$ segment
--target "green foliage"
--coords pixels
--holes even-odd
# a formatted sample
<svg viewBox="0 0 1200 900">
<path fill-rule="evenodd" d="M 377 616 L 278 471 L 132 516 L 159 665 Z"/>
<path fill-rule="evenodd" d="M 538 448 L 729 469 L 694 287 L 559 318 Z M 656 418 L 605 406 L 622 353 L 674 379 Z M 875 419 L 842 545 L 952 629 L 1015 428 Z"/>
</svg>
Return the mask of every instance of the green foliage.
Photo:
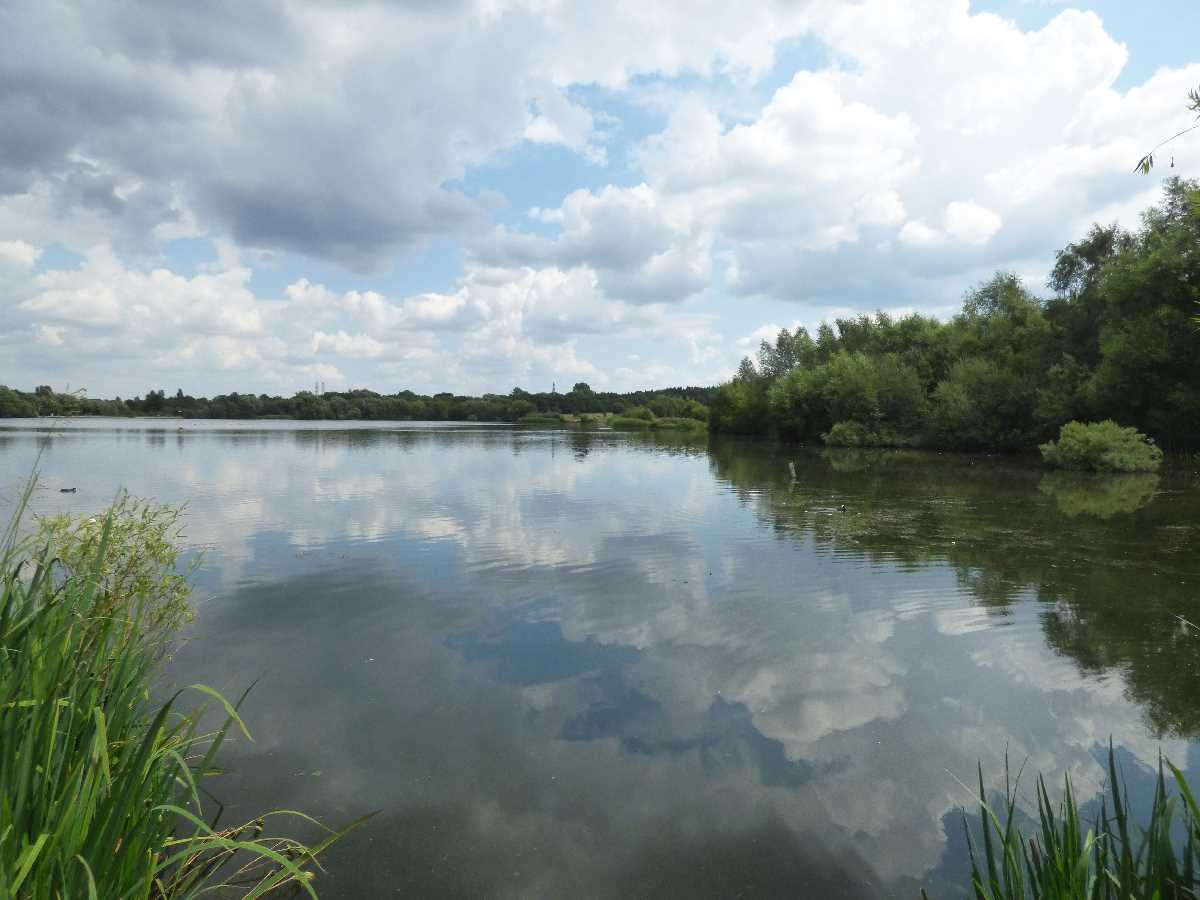
<svg viewBox="0 0 1200 900">
<path fill-rule="evenodd" d="M 977 772 L 981 833 L 973 838 L 964 816 L 973 890 L 976 900 L 1192 900 L 1200 894 L 1200 869 L 1196 869 L 1200 848 L 1200 809 L 1182 773 L 1168 761 L 1175 790 L 1170 790 L 1160 761 L 1155 794 L 1147 823 L 1135 829 L 1112 746 L 1108 755 L 1109 785 L 1098 815 L 1092 823 L 1085 822 L 1077 803 L 1069 776 L 1065 777 L 1063 804 L 1056 810 L 1042 776 L 1036 782 L 1037 818 L 1035 835 L 1026 837 L 1018 824 L 1017 782 L 1010 782 L 1002 805 L 988 803 L 981 766 Z M 1183 840 L 1177 844 L 1173 836 L 1176 822 L 1182 820 Z"/>
<path fill-rule="evenodd" d="M 819 433 L 826 442 L 840 443 L 870 439 L 868 444 L 850 443 L 854 446 L 897 446 L 914 443 L 913 432 L 920 427 L 926 404 L 923 385 L 916 371 L 895 354 L 870 355 L 862 351 L 849 352 L 841 351 L 810 369 L 795 368 L 768 389 L 769 408 L 781 432 L 795 437 L 810 438 Z"/>
<path fill-rule="evenodd" d="M 909 439 L 886 428 L 875 429 L 856 421 L 842 421 L 834 424 L 827 433 L 823 434 L 822 438 L 827 445 L 849 447 L 898 447 L 913 443 Z"/>
<path fill-rule="evenodd" d="M 1161 466 L 1163 454 L 1153 441 L 1131 427 L 1122 427 L 1112 420 L 1093 423 L 1070 422 L 1062 426 L 1058 440 L 1043 444 L 1040 448 L 1044 461 L 1052 467 L 1100 472 L 1154 472 Z"/>
<path fill-rule="evenodd" d="M 656 417 L 653 411 L 647 407 L 643 406 L 634 406 L 625 410 L 622 415 L 627 418 L 640 419 L 649 422 L 653 422 Z"/>
<path fill-rule="evenodd" d="M 519 420 L 519 424 L 527 425 L 550 424 L 561 424 L 563 420 L 561 414 L 553 413 L 532 412 L 525 415 Z"/>
<path fill-rule="evenodd" d="M 768 408 L 775 427 L 784 435 L 803 438 L 819 432 L 829 424 L 829 415 L 824 402 L 824 390 L 827 371 L 823 368 L 795 368 L 776 380 L 767 391 Z M 717 423 L 715 418 L 710 418 L 711 422 Z"/>
<path fill-rule="evenodd" d="M 1200 128 L 1200 120 L 1198 122 L 1178 132 L 1162 141 L 1140 159 L 1136 165 L 1134 171 L 1140 172 L 1144 175 L 1149 174 L 1155 164 L 1155 153 L 1165 145 L 1195 130 Z M 1200 87 L 1188 92 L 1188 109 L 1197 113 L 1197 119 L 1200 119 Z"/>
<path fill-rule="evenodd" d="M 1017 449 L 1030 444 L 1035 434 L 1031 406 L 1022 380 L 1016 373 L 984 358 L 968 357 L 955 363 L 946 379 L 938 384 L 933 395 L 931 429 L 940 446 L 963 449 Z"/>
<path fill-rule="evenodd" d="M 621 430 L 637 429 L 635 430 L 649 429 L 653 427 L 653 422 L 640 417 L 626 416 L 615 416 L 608 421 L 611 428 Z"/>
<path fill-rule="evenodd" d="M 622 415 L 613 417 L 607 421 L 611 428 L 622 430 L 683 430 L 702 431 L 706 429 L 706 421 L 681 415 L 657 417 L 651 409 L 644 407 L 632 407 Z M 682 404 L 679 408 L 686 409 L 686 404 Z"/>
<path fill-rule="evenodd" d="M 190 396 L 177 389 L 173 397 L 158 389 L 149 391 L 144 398 L 97 400 L 71 394 L 57 394 L 49 386 L 40 386 L 31 394 L 0 386 L 0 418 L 48 415 L 174 416 L 194 418 L 337 420 L 392 420 L 521 422 L 533 413 L 547 418 L 530 421 L 557 421 L 560 415 L 602 415 L 634 407 L 647 407 L 658 417 L 708 419 L 707 405 L 716 388 L 682 387 L 624 393 L 594 392 L 588 384 L 579 381 L 568 394 L 548 393 L 533 394 L 516 387 L 509 395 L 458 396 L 447 392 L 427 397 L 406 390 L 390 396 L 359 389 L 342 392 L 300 391 L 291 398 L 234 393 L 207 398 Z"/>
<path fill-rule="evenodd" d="M 761 434 L 769 427 L 766 383 L 756 378 L 752 380 L 735 378 L 732 382 L 721 386 L 712 400 L 709 416 L 710 427 L 715 431 L 742 434 Z"/>
<path fill-rule="evenodd" d="M 225 711 L 225 724 L 213 734 L 197 728 L 205 707 L 182 708 L 179 694 L 156 709 L 147 706 L 147 692 L 176 629 L 187 617 L 187 585 L 177 570 L 177 514 L 169 508 L 121 499 L 105 514 L 80 522 L 59 518 L 41 522 L 33 534 L 23 539 L 20 518 L 27 492 L 0 547 L 0 898 L 191 898 L 226 881 L 238 881 L 237 896 L 257 897 L 288 883 L 315 897 L 309 869 L 317 854 L 343 831 L 310 848 L 288 838 L 264 837 L 264 817 L 221 831 L 203 817 L 198 780 L 215 774 L 215 756 L 232 727 L 249 736 L 234 706 L 202 685 L 190 689 Z"/>
<path fill-rule="evenodd" d="M 28 397 L 0 384 L 0 417 L 32 417 L 37 415 L 37 408 L 34 402 Z"/>
<path fill-rule="evenodd" d="M 1056 295 L 1043 302 L 1010 273 L 1000 273 L 965 294 L 961 313 L 946 323 L 915 315 L 896 320 L 882 313 L 822 324 L 814 341 L 803 328 L 781 331 L 774 343 L 763 341 L 755 363 L 745 359 L 733 380 L 716 391 L 709 419 L 712 430 L 752 434 L 772 432 L 807 442 L 831 434 L 834 441 L 883 440 L 965 450 L 1025 450 L 1053 437 L 1066 421 L 1109 418 L 1130 424 L 1173 450 L 1200 447 L 1200 331 L 1193 322 L 1200 304 L 1200 190 L 1195 182 L 1168 179 L 1161 204 L 1146 212 L 1136 234 L 1100 225 L 1059 253 L 1049 283 Z M 839 423 L 857 423 L 856 429 L 834 428 Z"/>
<path fill-rule="evenodd" d="M 707 420 L 708 416 L 708 408 L 698 401 L 684 397 L 668 394 L 656 394 L 646 405 L 655 418 L 683 418 Z M 624 415 L 632 415 L 632 410 L 625 410 Z"/>
<path fill-rule="evenodd" d="M 656 430 L 691 430 L 704 431 L 707 427 L 707 423 L 701 420 L 684 417 L 665 417 L 656 419 L 650 426 Z"/>
</svg>

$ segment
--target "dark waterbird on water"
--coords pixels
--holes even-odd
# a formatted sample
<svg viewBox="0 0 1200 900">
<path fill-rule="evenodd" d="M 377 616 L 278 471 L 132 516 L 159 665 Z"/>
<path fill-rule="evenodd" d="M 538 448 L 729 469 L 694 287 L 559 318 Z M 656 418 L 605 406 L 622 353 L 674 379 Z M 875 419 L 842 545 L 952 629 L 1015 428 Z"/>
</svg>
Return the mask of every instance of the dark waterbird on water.
<svg viewBox="0 0 1200 900">
<path fill-rule="evenodd" d="M 77 493 L 77 487 L 72 487 L 70 488 L 60 488 L 61 493 Z"/>
</svg>

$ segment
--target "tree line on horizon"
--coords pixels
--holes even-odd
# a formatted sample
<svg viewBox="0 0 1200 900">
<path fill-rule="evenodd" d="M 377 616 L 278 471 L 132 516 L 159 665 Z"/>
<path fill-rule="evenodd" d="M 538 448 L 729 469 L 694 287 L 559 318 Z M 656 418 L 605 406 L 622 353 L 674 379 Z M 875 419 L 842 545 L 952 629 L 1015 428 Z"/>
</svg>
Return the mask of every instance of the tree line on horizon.
<svg viewBox="0 0 1200 900">
<path fill-rule="evenodd" d="M 188 418 L 251 419 L 464 421 L 515 422 L 532 415 L 619 413 L 638 408 L 649 408 L 656 416 L 704 419 L 715 387 L 678 387 L 621 393 L 593 391 L 587 383 L 579 382 L 568 392 L 531 393 L 516 386 L 508 395 L 487 394 L 477 397 L 445 393 L 422 395 L 406 390 L 387 395 L 364 389 L 322 392 L 301 391 L 290 397 L 234 392 L 209 398 L 191 396 L 178 389 L 174 397 L 159 389 L 131 399 L 92 399 L 80 394 L 56 391 L 44 384 L 28 393 L 0 385 L 0 417 L 69 416 L 176 416 Z"/>
<path fill-rule="evenodd" d="M 733 379 L 719 388 L 710 407 L 710 427 L 717 432 L 776 435 L 791 439 L 854 446 L 920 446 L 962 450 L 1024 450 L 1052 438 L 1070 421 L 1112 420 L 1150 435 L 1168 449 L 1200 448 L 1200 256 L 1200 183 L 1174 178 L 1165 181 L 1162 202 L 1143 213 L 1141 228 L 1131 232 L 1114 225 L 1094 225 L 1085 237 L 1059 251 L 1048 285 L 1054 296 L 1040 299 L 1014 274 L 1000 273 L 966 294 L 961 312 L 947 322 L 915 313 L 896 320 L 882 312 L 821 325 L 814 338 L 803 326 L 761 343 L 756 360 L 744 359 Z"/>
<path fill-rule="evenodd" d="M 207 398 L 154 390 L 134 399 L 93 399 L 40 386 L 30 393 L 0 386 L 0 417 L 50 415 L 177 416 L 197 418 L 257 418 L 467 421 L 514 421 L 541 415 L 626 412 L 644 407 L 658 416 L 707 420 L 712 431 L 854 446 L 918 446 L 965 450 L 1026 450 L 1054 437 L 1066 422 L 1111 420 L 1149 434 L 1168 450 L 1200 448 L 1200 331 L 1194 320 L 1200 304 L 1200 182 L 1173 178 L 1165 181 L 1162 202 L 1144 212 L 1140 229 L 1131 232 L 1114 225 L 1094 225 L 1086 236 L 1060 250 L 1048 281 L 1052 297 L 1039 298 L 1012 273 L 1000 273 L 966 294 L 961 312 L 946 322 L 916 313 L 895 319 L 882 312 L 823 323 L 812 336 L 803 326 L 762 342 L 756 360 L 744 359 L 732 380 L 718 387 L 681 387 L 621 393 L 595 391 L 580 381 L 567 393 L 512 390 L 508 395 L 380 394 L 366 389 L 321 393 L 302 391 L 291 397 L 233 393 Z"/>
</svg>

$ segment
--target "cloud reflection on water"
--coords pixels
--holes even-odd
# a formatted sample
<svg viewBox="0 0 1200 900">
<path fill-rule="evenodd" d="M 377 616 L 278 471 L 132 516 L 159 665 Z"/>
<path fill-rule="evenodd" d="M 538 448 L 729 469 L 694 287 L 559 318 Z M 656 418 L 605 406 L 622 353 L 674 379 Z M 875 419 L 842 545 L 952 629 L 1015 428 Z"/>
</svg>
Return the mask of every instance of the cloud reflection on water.
<svg viewBox="0 0 1200 900">
<path fill-rule="evenodd" d="M 189 539 L 210 551 L 203 584 L 212 594 L 171 674 L 180 681 L 211 680 L 232 693 L 262 674 L 247 711 L 258 743 L 231 751 L 235 772 L 222 787 L 236 815 L 259 807 L 297 806 L 338 821 L 375 807 L 385 813 L 334 857 L 326 896 L 370 896 L 384 885 L 423 895 L 727 896 L 738 884 L 754 895 L 903 895 L 953 861 L 944 858 L 956 805 L 971 801 L 952 776 L 968 779 L 980 758 L 997 784 L 1004 751 L 1056 782 L 1069 772 L 1084 797 L 1103 783 L 1095 752 L 1112 733 L 1130 760 L 1153 765 L 1160 747 L 1178 762 L 1188 761 L 1191 733 L 1159 741 L 1130 685 L 1171 711 L 1171 695 L 1138 678 L 1140 657 L 1088 665 L 1047 641 L 1047 614 L 1094 624 L 1107 607 L 1080 606 L 1133 579 L 1167 603 L 1182 602 L 1166 560 L 1130 543 L 1121 513 L 1053 537 L 1056 498 L 1017 468 L 982 474 L 927 457 L 916 469 L 870 457 L 806 458 L 798 486 L 780 481 L 781 463 L 761 448 L 670 449 L 613 436 L 482 429 L 307 432 L 281 426 L 248 433 L 196 432 L 148 443 L 118 432 L 56 439 L 44 459 L 48 473 L 77 471 L 96 458 L 88 494 L 71 502 L 44 494 L 39 503 L 99 504 L 122 483 L 137 493 L 190 502 Z M 1107 542 L 1127 548 L 1109 583 L 1092 580 Z M 6 483 L 20 470 L 20 440 L 0 448 Z M 850 497 L 846 516 L 815 513 L 836 498 Z M 1105 632 L 1081 631 L 1071 640 L 1098 640 Z M 1168 515 L 1152 527 L 1179 528 Z"/>
</svg>

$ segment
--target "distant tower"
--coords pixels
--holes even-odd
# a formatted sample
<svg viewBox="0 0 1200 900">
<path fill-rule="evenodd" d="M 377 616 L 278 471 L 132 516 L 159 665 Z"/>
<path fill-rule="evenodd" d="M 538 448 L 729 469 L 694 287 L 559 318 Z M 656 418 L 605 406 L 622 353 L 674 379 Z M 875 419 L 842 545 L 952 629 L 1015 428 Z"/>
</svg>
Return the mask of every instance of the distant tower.
<svg viewBox="0 0 1200 900">
<path fill-rule="evenodd" d="M 552 381 L 552 394 L 557 392 L 556 391 L 556 382 Z"/>
<path fill-rule="evenodd" d="M 326 391 L 325 383 L 326 382 L 322 381 L 320 387 L 320 393 L 323 395 Z"/>
<path fill-rule="evenodd" d="M 318 381 L 314 381 L 314 394 L 320 394 L 319 383 Z"/>
</svg>

